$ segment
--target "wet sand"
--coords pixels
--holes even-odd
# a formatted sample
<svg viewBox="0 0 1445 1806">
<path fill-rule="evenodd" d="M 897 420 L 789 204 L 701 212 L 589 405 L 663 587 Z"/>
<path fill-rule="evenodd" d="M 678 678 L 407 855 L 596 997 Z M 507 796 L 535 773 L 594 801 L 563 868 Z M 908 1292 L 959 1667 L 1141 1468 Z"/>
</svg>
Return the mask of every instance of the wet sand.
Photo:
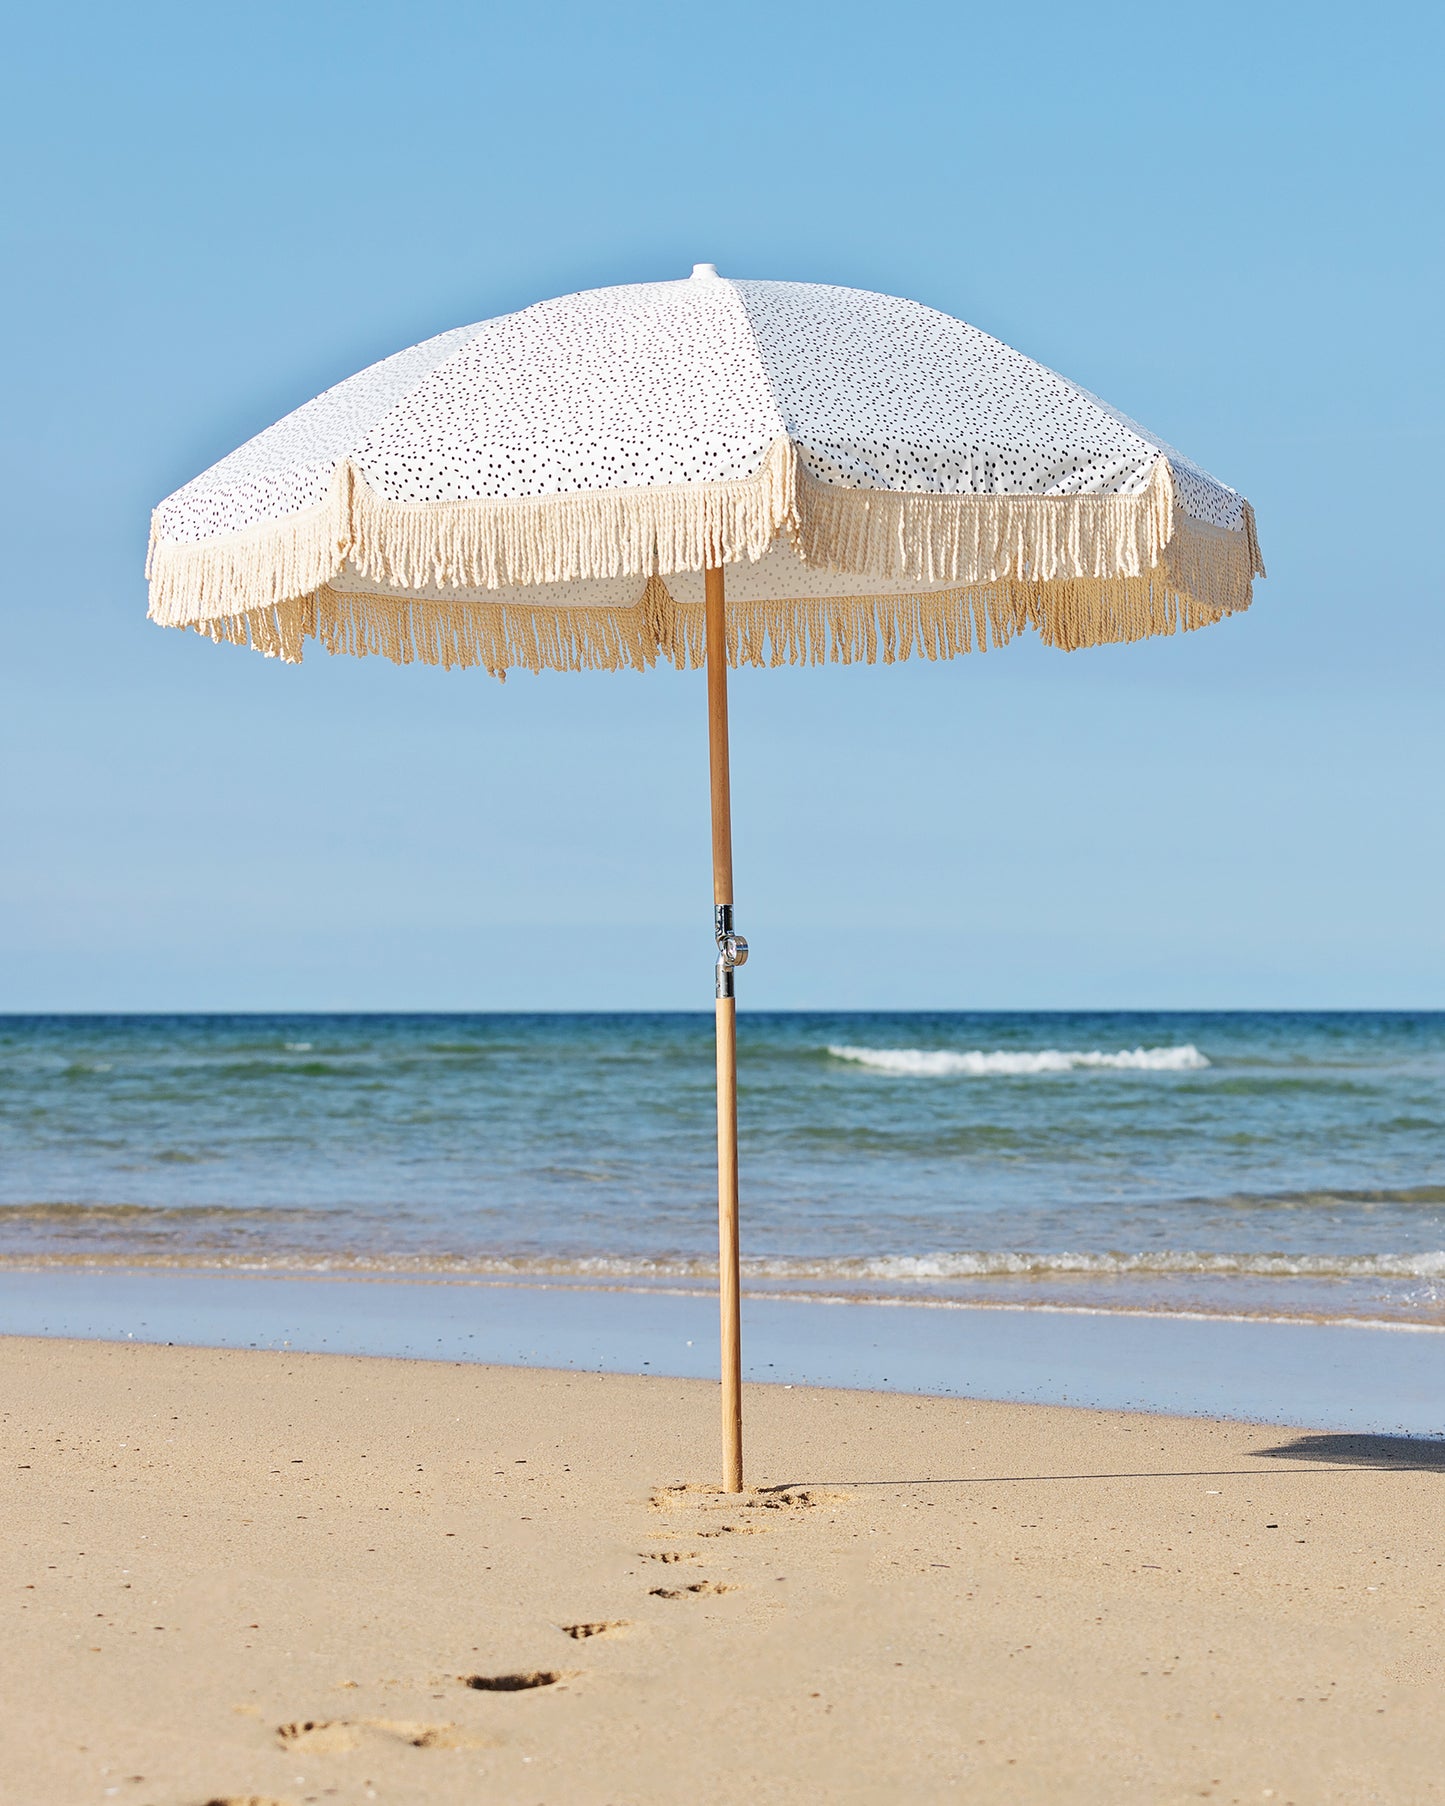
<svg viewBox="0 0 1445 1806">
<path fill-rule="evenodd" d="M 744 1295 L 744 1378 L 808 1385 L 1136 1410 L 1389 1434 L 1433 1435 L 1445 1430 L 1445 1330 L 1438 1328 L 1157 1313 L 835 1301 Z M 372 1277 L 101 1268 L 0 1269 L 0 1329 L 3 1333 L 370 1355 L 703 1378 L 717 1373 L 716 1293 L 389 1276 Z"/>
<path fill-rule="evenodd" d="M 734 1501 L 713 1491 L 717 1389 L 704 1381 L 321 1355 L 13 1338 L 0 1342 L 6 1636 L 0 1642 L 0 1779 L 16 1802 L 198 1806 L 211 1801 L 602 1804 L 861 1800 L 1423 1802 L 1445 1798 L 1444 1449 L 1436 1444 L 1084 1409 L 755 1385 L 747 1395 L 751 1492 Z"/>
</svg>

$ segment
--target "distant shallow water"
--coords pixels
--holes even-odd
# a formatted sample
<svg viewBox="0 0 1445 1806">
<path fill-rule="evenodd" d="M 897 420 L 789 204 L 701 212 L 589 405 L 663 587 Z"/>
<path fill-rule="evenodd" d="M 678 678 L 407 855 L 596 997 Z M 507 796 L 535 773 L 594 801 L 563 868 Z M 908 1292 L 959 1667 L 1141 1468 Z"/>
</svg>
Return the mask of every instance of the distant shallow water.
<svg viewBox="0 0 1445 1806">
<path fill-rule="evenodd" d="M 746 1014 L 739 1020 L 745 1283 L 757 1294 L 1445 1323 L 1445 1013 L 1156 1013 L 958 1014 L 906 1013 Z M 711 1017 L 638 1015 L 0 1017 L 0 1265 L 542 1278 L 683 1292 L 708 1284 L 714 1262 Z"/>
</svg>

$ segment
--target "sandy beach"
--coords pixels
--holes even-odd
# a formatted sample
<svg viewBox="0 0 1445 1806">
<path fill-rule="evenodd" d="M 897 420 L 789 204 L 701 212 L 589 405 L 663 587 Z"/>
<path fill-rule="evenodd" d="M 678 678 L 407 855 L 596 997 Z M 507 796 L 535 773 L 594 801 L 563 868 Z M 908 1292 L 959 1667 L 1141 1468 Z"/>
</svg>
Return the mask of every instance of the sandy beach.
<svg viewBox="0 0 1445 1806">
<path fill-rule="evenodd" d="M 748 1388 L 750 1492 L 735 1501 L 713 1491 L 716 1387 L 695 1381 L 388 1360 L 15 1338 L 2 1342 L 7 1633 L 0 1650 L 4 1798 L 35 1805 L 116 1799 L 139 1806 L 203 1806 L 203 1802 L 622 1802 L 850 1800 L 1420 1802 L 1443 1797 L 1442 1458 L 1438 1445 L 1089 1410 L 765 1386 Z"/>
</svg>

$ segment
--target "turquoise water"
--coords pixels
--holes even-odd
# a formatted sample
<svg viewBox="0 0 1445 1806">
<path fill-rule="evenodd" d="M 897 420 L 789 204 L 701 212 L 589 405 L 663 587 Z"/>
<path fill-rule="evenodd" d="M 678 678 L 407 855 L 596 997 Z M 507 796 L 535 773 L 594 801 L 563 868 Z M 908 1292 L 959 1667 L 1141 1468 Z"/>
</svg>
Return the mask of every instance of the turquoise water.
<svg viewBox="0 0 1445 1806">
<path fill-rule="evenodd" d="M 1445 1321 L 1445 1013 L 743 1014 L 739 1030 L 745 1272 L 751 1290 L 967 1302 Z M 690 1290 L 708 1283 L 714 1247 L 711 1015 L 0 1017 L 0 1261 L 7 1265 L 220 1267 L 263 1271 L 545 1275 L 560 1283 Z"/>
</svg>

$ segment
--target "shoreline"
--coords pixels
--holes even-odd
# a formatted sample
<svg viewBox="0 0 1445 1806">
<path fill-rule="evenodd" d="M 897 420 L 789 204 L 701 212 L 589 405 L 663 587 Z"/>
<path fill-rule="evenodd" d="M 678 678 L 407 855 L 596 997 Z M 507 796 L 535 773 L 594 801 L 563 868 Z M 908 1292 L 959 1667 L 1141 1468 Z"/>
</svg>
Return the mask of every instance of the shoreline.
<svg viewBox="0 0 1445 1806">
<path fill-rule="evenodd" d="M 559 1272 L 390 1264 L 247 1262 L 138 1256 L 0 1256 L 0 1281 L 9 1275 L 192 1275 L 240 1280 L 346 1284 L 391 1284 L 716 1299 L 716 1280 L 627 1274 L 614 1277 Z M 859 1305 L 922 1310 L 1006 1311 L 1105 1317 L 1119 1316 L 1197 1322 L 1296 1324 L 1324 1327 L 1445 1333 L 1445 1320 L 1264 1306 L 1253 1310 L 1199 1304 L 1070 1302 L 1052 1298 L 1017 1297 L 941 1295 L 923 1290 L 910 1294 L 860 1288 L 808 1289 L 801 1283 L 752 1281 L 743 1273 L 741 1296 L 836 1307 Z"/>
<path fill-rule="evenodd" d="M 1445 1330 L 1445 1301 L 1434 1268 L 1444 1256 L 1431 1256 L 1431 1272 L 1415 1276 L 1430 1287 L 1430 1296 L 1388 1299 L 1365 1289 L 1399 1273 L 1311 1272 L 1178 1270 L 1099 1272 L 1069 1269 L 955 1277 L 857 1278 L 845 1268 L 834 1274 L 779 1274 L 764 1261 L 742 1267 L 742 1295 L 825 1304 L 871 1304 L 924 1309 L 997 1309 L 1255 1322 L 1287 1322 Z M 716 1296 L 716 1265 L 601 1257 L 571 1261 L 532 1257 L 474 1260 L 400 1255 L 342 1255 L 110 1252 L 80 1253 L 0 1252 L 0 1274 L 189 1274 L 259 1279 L 521 1287 L 525 1289 L 704 1297 Z"/>
<path fill-rule="evenodd" d="M 753 1293 L 744 1295 L 744 1374 L 749 1381 L 944 1398 L 970 1398 L 1418 1435 L 1445 1431 L 1445 1336 L 1395 1333 L 1434 1326 L 1340 1320 L 1327 1322 L 1079 1307 L 981 1305 L 944 1308 L 871 1299 L 840 1300 Z M 0 1271 L 0 1335 L 297 1351 L 709 1380 L 716 1372 L 716 1298 L 713 1292 L 379 1276 L 54 1268 Z"/>
<path fill-rule="evenodd" d="M 729 1498 L 715 1488 L 717 1385 L 695 1381 L 446 1362 L 16 1338 L 0 1341 L 7 1448 L 0 1498 L 10 1529 L 0 1556 L 12 1627 L 0 1644 L 0 1765 L 19 1798 L 187 1806 L 206 1801 L 355 1805 L 664 1806 L 699 1797 L 727 1806 L 986 1799 L 1004 1806 L 1117 1806 L 1122 1799 L 1356 1800 L 1363 1773 L 1381 1800 L 1441 1799 L 1440 1508 L 1445 1442 L 1073 1408 L 756 1385 L 745 1390 L 749 1492 Z"/>
</svg>

